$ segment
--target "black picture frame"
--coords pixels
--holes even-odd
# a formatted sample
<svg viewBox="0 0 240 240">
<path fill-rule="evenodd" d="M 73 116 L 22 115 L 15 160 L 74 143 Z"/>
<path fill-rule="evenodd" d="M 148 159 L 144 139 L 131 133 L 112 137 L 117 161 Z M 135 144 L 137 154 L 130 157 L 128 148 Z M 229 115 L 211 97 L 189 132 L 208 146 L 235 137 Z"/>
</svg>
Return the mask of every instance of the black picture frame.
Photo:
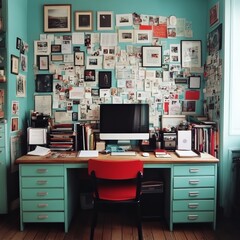
<svg viewBox="0 0 240 240">
<path fill-rule="evenodd" d="M 47 55 L 37 55 L 37 62 L 38 70 L 42 71 L 46 70 L 45 71 L 49 70 L 49 56 Z"/>
<path fill-rule="evenodd" d="M 78 112 L 72 112 L 72 121 L 78 121 Z"/>
<path fill-rule="evenodd" d="M 95 81 L 95 70 L 86 70 L 88 69 L 84 70 L 84 81 L 89 82 Z"/>
<path fill-rule="evenodd" d="M 19 57 L 12 54 L 11 57 L 11 73 L 17 75 L 18 75 L 19 71 Z"/>
<path fill-rule="evenodd" d="M 100 71 L 99 74 L 99 88 L 104 89 L 111 88 L 112 76 L 112 72 L 110 71 Z"/>
<path fill-rule="evenodd" d="M 201 87 L 201 76 L 190 76 L 188 80 L 188 88 L 191 89 L 200 89 Z"/>
<path fill-rule="evenodd" d="M 22 42 L 21 38 L 17 37 L 16 40 L 16 49 L 20 50 L 22 43 Z"/>
<path fill-rule="evenodd" d="M 37 74 L 36 77 L 36 85 L 35 83 L 36 88 L 35 91 L 38 92 L 53 92 L 53 74 Z"/>
<path fill-rule="evenodd" d="M 60 44 L 52 44 L 51 47 L 51 52 L 54 53 L 61 53 L 61 51 L 62 45 Z"/>
</svg>

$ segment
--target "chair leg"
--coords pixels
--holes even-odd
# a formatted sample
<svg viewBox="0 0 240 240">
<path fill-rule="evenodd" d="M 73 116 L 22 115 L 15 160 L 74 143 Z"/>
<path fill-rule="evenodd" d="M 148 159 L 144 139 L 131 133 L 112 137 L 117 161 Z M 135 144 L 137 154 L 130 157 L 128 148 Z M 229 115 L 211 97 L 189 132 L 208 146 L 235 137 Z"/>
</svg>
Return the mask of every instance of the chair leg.
<svg viewBox="0 0 240 240">
<path fill-rule="evenodd" d="M 140 203 L 137 203 L 136 207 L 137 209 L 137 220 L 138 234 L 139 240 L 142 240 L 143 238 L 142 229 L 141 214 L 141 208 Z"/>
<path fill-rule="evenodd" d="M 98 208 L 97 210 L 98 206 L 97 208 L 97 203 L 94 202 L 93 214 L 91 226 L 90 240 L 93 240 L 94 238 L 94 230 L 97 224 L 98 212 Z"/>
</svg>

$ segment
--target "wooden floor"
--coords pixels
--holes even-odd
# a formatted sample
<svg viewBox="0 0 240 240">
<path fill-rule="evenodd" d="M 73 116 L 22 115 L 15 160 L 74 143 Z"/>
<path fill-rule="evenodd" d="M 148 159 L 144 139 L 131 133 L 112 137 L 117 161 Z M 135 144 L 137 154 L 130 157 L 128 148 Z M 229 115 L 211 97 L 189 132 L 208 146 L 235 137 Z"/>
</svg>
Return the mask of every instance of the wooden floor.
<svg viewBox="0 0 240 240">
<path fill-rule="evenodd" d="M 38 224 L 32 223 L 25 224 L 25 228 L 23 232 L 19 231 L 19 215 L 18 211 L 5 215 L 0 215 L 0 240 L 45 240 L 76 240 L 89 240 L 91 214 L 91 210 L 79 210 L 73 219 L 68 233 L 64 233 L 63 224 L 61 223 Z M 174 232 L 170 232 L 164 220 L 144 220 L 143 221 L 143 232 L 144 240 L 240 240 L 240 220 L 230 221 L 218 221 L 216 231 L 212 231 L 212 225 L 208 223 L 194 224 L 174 224 Z M 104 212 L 100 214 L 98 224 L 95 230 L 95 240 L 137 240 L 137 231 L 134 224 L 134 219 L 130 213 L 121 209 L 114 211 L 111 208 Z"/>
</svg>

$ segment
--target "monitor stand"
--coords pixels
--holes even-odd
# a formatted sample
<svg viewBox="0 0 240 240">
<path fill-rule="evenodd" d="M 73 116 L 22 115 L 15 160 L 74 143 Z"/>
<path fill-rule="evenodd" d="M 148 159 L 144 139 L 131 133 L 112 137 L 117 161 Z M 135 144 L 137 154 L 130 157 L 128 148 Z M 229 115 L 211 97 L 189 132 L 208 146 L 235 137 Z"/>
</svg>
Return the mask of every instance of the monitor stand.
<svg viewBox="0 0 240 240">
<path fill-rule="evenodd" d="M 131 141 L 129 140 L 118 140 L 117 142 L 118 148 L 123 150 L 126 151 L 131 150 Z"/>
</svg>

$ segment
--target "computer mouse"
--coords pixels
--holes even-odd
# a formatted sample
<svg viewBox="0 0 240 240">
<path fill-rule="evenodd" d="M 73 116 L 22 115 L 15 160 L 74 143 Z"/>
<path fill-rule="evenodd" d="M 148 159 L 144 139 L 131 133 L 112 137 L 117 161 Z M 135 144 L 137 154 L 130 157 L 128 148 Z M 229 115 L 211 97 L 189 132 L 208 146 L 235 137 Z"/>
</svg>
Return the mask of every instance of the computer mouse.
<svg viewBox="0 0 240 240">
<path fill-rule="evenodd" d="M 143 152 L 142 155 L 144 157 L 148 157 L 149 155 L 149 153 L 145 152 Z"/>
</svg>

